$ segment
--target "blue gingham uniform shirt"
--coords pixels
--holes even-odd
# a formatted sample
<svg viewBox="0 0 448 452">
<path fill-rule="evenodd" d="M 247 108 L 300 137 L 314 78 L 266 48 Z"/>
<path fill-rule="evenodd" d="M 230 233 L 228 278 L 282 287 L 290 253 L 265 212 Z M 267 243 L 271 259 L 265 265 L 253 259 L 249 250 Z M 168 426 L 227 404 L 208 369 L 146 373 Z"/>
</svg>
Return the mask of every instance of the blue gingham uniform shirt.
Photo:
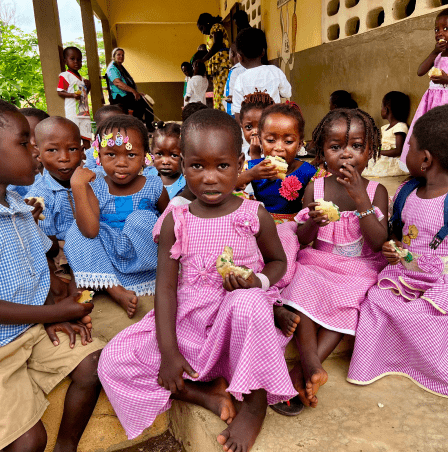
<svg viewBox="0 0 448 452">
<path fill-rule="evenodd" d="M 46 300 L 50 285 L 50 275 L 46 257 L 46 253 L 53 244 L 40 229 L 36 224 L 30 212 L 32 208 L 26 204 L 16 192 L 7 191 L 6 199 L 10 208 L 0 205 L 0 300 L 26 305 L 43 305 Z M 13 325 L 0 323 L 0 346 L 4 346 L 12 341 L 32 325 L 28 324 Z"/>
<path fill-rule="evenodd" d="M 59 240 L 65 240 L 65 235 L 68 230 L 74 221 L 74 216 L 71 204 L 69 198 L 70 197 L 74 208 L 74 201 L 71 189 L 63 187 L 57 180 L 53 178 L 47 170 L 44 170 L 42 178 L 35 182 L 26 197 L 43 197 L 45 202 L 45 209 L 43 213 L 45 220 L 39 220 L 39 226 L 47 236 L 55 236 Z"/>
</svg>

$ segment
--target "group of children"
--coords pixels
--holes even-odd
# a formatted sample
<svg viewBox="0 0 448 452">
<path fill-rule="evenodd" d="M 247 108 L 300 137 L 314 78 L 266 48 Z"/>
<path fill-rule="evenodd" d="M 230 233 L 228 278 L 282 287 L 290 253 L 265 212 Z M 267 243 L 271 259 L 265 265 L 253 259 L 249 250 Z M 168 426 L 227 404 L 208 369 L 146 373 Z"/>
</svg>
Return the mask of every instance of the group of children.
<svg viewBox="0 0 448 452">
<path fill-rule="evenodd" d="M 225 451 L 250 451 L 259 433 L 269 405 L 283 415 L 297 415 L 305 406 L 317 407 L 319 388 L 329 380 L 322 364 L 346 333 L 356 338 L 347 381 L 365 386 L 390 373 L 406 376 L 428 391 L 448 398 L 448 371 L 445 352 L 448 303 L 448 105 L 434 107 L 413 122 L 411 135 L 405 136 L 402 93 L 389 92 L 382 101 L 382 117 L 390 122 L 382 136 L 371 115 L 357 108 L 333 108 L 314 129 L 310 146 L 322 171 L 296 157 L 304 141 L 304 117 L 295 102 L 279 103 L 270 94 L 280 92 L 281 78 L 242 94 L 238 123 L 230 114 L 192 104 L 185 106 L 183 124 L 156 122 L 151 148 L 144 123 L 110 105 L 96 112 L 97 131 L 91 148 L 83 152 L 79 128 L 68 119 L 24 111 L 0 100 L 0 222 L 3 257 L 0 268 L 0 399 L 4 408 L 0 424 L 0 448 L 6 451 L 45 450 L 46 434 L 40 418 L 47 405 L 44 395 L 68 375 L 71 379 L 55 451 L 75 451 L 94 406 L 102 385 L 129 438 L 135 438 L 171 405 L 173 398 L 206 407 L 228 424 L 217 439 Z M 141 320 L 120 332 L 107 345 L 91 336 L 93 302 L 77 303 L 81 290 L 105 290 L 130 318 L 136 314 L 139 295 L 155 294 L 155 308 Z M 411 179 L 400 186 L 392 201 L 393 209 L 389 226 L 389 197 L 385 187 L 362 176 L 385 157 L 396 159 L 402 146 Z M 232 265 L 252 270 L 243 277 L 235 268 L 222 277 L 216 266 L 226 246 L 233 250 Z M 289 372 L 284 357 L 285 347 L 294 337 L 301 359 Z M 436 37 L 448 35 L 448 13 L 436 19 Z M 281 169 L 272 162 L 283 158 Z"/>
</svg>

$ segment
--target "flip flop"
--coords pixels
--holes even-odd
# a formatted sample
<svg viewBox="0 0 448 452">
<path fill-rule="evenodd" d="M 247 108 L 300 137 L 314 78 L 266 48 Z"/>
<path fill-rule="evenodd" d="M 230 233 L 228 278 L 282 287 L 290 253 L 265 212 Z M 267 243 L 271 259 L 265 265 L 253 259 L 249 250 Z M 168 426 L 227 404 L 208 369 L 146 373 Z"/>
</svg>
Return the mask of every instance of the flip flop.
<svg viewBox="0 0 448 452">
<path fill-rule="evenodd" d="M 287 402 L 281 402 L 270 406 L 274 411 L 282 415 L 287 416 L 297 416 L 302 412 L 305 407 L 298 395 Z"/>
</svg>

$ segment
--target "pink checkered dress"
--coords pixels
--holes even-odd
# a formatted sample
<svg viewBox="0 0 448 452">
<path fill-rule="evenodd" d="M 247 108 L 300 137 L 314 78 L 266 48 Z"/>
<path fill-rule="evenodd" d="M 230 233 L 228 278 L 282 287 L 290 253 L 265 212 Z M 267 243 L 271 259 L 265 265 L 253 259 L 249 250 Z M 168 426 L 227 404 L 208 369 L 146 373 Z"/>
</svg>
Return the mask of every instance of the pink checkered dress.
<svg viewBox="0 0 448 452">
<path fill-rule="evenodd" d="M 268 394 L 268 403 L 272 404 L 289 399 L 297 394 L 291 383 L 283 352 L 288 341 L 274 325 L 273 316 L 273 306 L 280 296 L 277 288 L 273 287 L 266 292 L 258 288 L 228 292 L 222 288 L 222 279 L 216 269 L 216 259 L 227 245 L 233 248 L 235 265 L 244 265 L 259 273 L 263 267 L 255 237 L 259 230 L 258 201 L 243 200 L 241 206 L 231 214 L 222 217 L 203 219 L 190 214 L 188 206 L 179 206 L 173 209 L 176 241 L 171 250 L 171 258 L 180 259 L 181 267 L 178 286 L 176 331 L 179 350 L 200 376 L 198 381 L 210 381 L 222 375 L 229 383 L 228 391 L 240 400 L 254 389 L 264 388 Z M 170 407 L 170 392 L 158 385 L 157 380 L 161 359 L 157 344 L 154 311 L 150 311 L 139 323 L 129 327 L 117 335 L 103 351 L 99 365 L 100 379 L 112 405 L 129 438 L 134 438 L 154 422 L 155 417 Z"/>
<path fill-rule="evenodd" d="M 368 295 L 361 307 L 354 351 L 348 375 L 348 381 L 362 385 L 369 384 L 387 375 L 394 374 L 402 375 L 409 378 L 428 391 L 448 397 L 448 238 L 444 240 L 436 250 L 432 250 L 428 245 L 444 223 L 443 207 L 445 195 L 434 199 L 420 199 L 415 190 L 408 198 L 402 212 L 402 218 L 404 222 L 403 235 L 409 244 L 402 245 L 413 253 L 414 262 L 388 266 L 380 273 L 378 283 L 368 291 Z"/>
<path fill-rule="evenodd" d="M 364 299 L 369 288 L 377 282 L 378 273 L 387 264 L 381 253 L 373 252 L 368 243 L 363 237 L 358 219 L 353 211 L 341 212 L 341 219 L 324 227 L 320 228 L 313 247 L 307 247 L 299 252 L 295 275 L 291 283 L 283 290 L 282 295 L 283 302 L 293 307 L 307 316 L 315 322 L 327 329 L 351 335 L 355 335 L 358 318 L 359 303 Z M 320 178 L 314 181 L 314 199 L 324 198 L 324 188 L 325 178 Z M 369 182 L 367 189 L 368 196 L 373 203 L 378 182 Z M 305 208 L 295 218 L 299 224 L 306 222 L 309 217 L 309 209 Z M 381 211 L 375 207 L 375 214 L 380 221 L 383 217 Z"/>
</svg>

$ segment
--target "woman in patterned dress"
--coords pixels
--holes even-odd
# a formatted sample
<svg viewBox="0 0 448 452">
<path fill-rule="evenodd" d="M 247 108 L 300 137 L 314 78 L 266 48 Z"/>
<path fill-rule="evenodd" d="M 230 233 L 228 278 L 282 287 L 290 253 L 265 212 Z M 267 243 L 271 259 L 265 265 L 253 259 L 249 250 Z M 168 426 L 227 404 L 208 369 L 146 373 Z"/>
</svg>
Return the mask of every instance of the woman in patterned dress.
<svg viewBox="0 0 448 452">
<path fill-rule="evenodd" d="M 225 111 L 222 100 L 224 96 L 225 87 L 230 67 L 229 52 L 230 42 L 226 31 L 222 23 L 222 18 L 219 16 L 213 16 L 208 13 L 204 13 L 199 16 L 197 23 L 198 28 L 204 35 L 208 35 L 207 40 L 207 47 L 208 53 L 200 60 L 206 64 L 208 74 L 213 77 L 214 104 L 214 108 Z"/>
</svg>

